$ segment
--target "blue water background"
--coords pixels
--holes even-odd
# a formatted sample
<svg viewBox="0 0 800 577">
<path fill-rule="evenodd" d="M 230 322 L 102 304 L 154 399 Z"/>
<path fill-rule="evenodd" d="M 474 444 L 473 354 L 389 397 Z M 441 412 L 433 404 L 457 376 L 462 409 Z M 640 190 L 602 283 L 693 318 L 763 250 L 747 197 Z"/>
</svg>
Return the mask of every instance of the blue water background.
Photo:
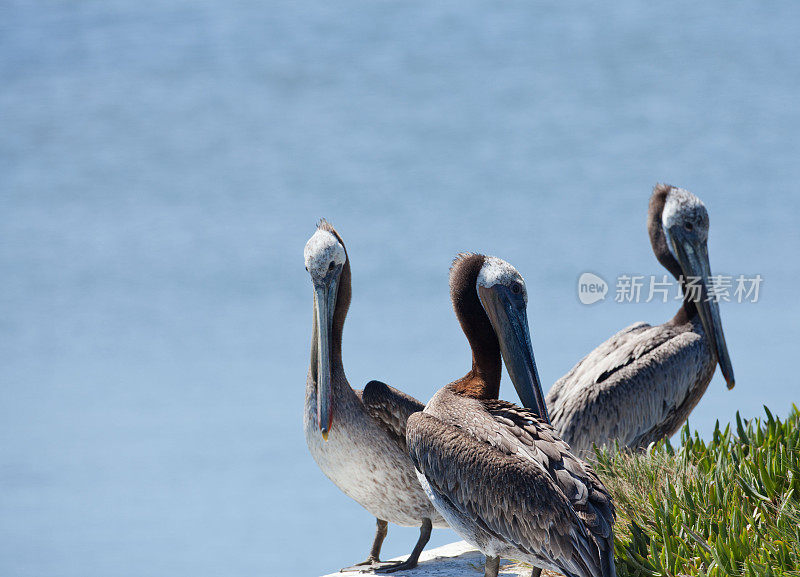
<svg viewBox="0 0 800 577">
<path fill-rule="evenodd" d="M 372 536 L 373 519 L 323 477 L 306 450 L 301 423 L 311 324 L 312 290 L 302 262 L 302 247 L 323 215 L 336 225 L 346 241 L 353 269 L 353 300 L 344 335 L 344 359 L 350 382 L 358 387 L 376 377 L 423 399 L 467 370 L 470 354 L 448 303 L 447 269 L 458 250 L 484 251 L 512 261 L 528 281 L 533 344 L 546 388 L 605 337 L 635 321 L 664 322 L 677 304 L 578 303 L 577 275 L 589 269 L 610 281 L 621 273 L 662 274 L 646 237 L 645 213 L 652 184 L 663 180 L 692 189 L 707 203 L 711 217 L 710 255 L 715 273 L 763 275 L 759 303 L 722 305 L 722 316 L 738 383 L 730 393 L 718 374 L 689 421 L 704 434 L 736 413 L 759 415 L 763 403 L 782 415 L 798 400 L 800 135 L 800 6 L 793 2 L 562 3 L 173 1 L 158 1 L 4 1 L 0 10 L 0 575 L 12 577 L 315 576 L 364 558 Z M 384 556 L 408 553 L 418 531 L 391 527 Z M 450 542 L 454 534 L 438 530 L 431 544 Z M 501 395 L 517 398 L 505 380 Z"/>
</svg>

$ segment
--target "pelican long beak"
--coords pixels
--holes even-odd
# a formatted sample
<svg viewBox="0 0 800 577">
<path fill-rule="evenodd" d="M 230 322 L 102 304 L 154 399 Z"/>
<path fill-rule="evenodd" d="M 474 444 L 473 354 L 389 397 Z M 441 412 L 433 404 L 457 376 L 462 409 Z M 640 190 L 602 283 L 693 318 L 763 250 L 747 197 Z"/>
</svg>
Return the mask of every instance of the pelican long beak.
<svg viewBox="0 0 800 577">
<path fill-rule="evenodd" d="M 695 303 L 708 341 L 717 358 L 719 365 L 727 384 L 728 389 L 734 388 L 735 384 L 734 374 L 723 331 L 718 303 L 716 299 L 710 297 L 711 273 L 707 247 L 706 243 L 687 236 L 680 232 L 670 232 L 668 236 L 672 244 L 673 250 L 687 281 L 696 279 L 700 286 L 700 295 L 695 294 Z"/>
<path fill-rule="evenodd" d="M 506 286 L 498 284 L 488 288 L 478 286 L 479 297 L 498 338 L 502 355 L 506 368 L 523 405 L 534 411 L 542 418 L 550 422 L 532 349 L 525 302 L 521 295 L 516 295 Z"/>
<path fill-rule="evenodd" d="M 315 340 L 316 364 L 317 404 L 317 418 L 323 439 L 327 441 L 328 435 L 331 428 L 333 419 L 332 408 L 332 396 L 331 339 L 333 316 L 337 297 L 338 275 L 329 274 L 320 284 L 315 282 L 314 291 L 314 302 Z"/>
</svg>

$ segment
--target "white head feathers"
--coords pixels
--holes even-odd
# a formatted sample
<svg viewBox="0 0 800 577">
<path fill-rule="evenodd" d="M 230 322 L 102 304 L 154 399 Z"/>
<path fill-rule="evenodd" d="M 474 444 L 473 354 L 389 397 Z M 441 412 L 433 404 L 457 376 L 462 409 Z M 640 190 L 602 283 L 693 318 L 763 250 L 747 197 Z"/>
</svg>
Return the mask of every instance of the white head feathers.
<svg viewBox="0 0 800 577">
<path fill-rule="evenodd" d="M 305 266 L 312 277 L 319 278 L 324 277 L 327 273 L 332 262 L 335 265 L 343 265 L 346 260 L 346 253 L 344 247 L 333 233 L 320 227 L 309 240 L 305 246 L 304 251 Z"/>
<path fill-rule="evenodd" d="M 701 217 L 706 211 L 704 204 L 697 196 L 687 190 L 673 187 L 667 195 L 662 214 L 662 226 L 667 230 L 676 224 L 683 223 L 687 218 L 692 220 L 699 216 Z"/>
<path fill-rule="evenodd" d="M 525 281 L 519 272 L 509 263 L 496 257 L 487 256 L 477 278 L 477 285 L 486 288 L 490 288 L 495 285 L 499 284 L 510 287 L 516 282 L 520 284 L 527 301 L 527 292 L 525 288 Z"/>
<path fill-rule="evenodd" d="M 672 231 L 681 228 L 684 235 L 690 235 L 701 242 L 707 242 L 709 222 L 708 214 L 704 204 L 699 198 L 687 190 L 673 187 L 667 195 L 662 212 L 661 220 L 664 233 L 668 240 L 667 247 L 671 254 L 676 257 L 673 245 L 674 241 Z"/>
</svg>

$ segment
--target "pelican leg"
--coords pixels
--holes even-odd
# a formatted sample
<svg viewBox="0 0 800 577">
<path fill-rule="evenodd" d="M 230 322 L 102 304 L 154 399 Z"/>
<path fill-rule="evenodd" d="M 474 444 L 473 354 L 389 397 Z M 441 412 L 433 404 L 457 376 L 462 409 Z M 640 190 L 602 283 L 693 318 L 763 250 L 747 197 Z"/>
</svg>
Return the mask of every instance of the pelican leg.
<svg viewBox="0 0 800 577">
<path fill-rule="evenodd" d="M 356 571 L 360 570 L 365 566 L 370 566 L 370 568 L 380 564 L 380 554 L 383 542 L 388 532 L 387 528 L 388 524 L 386 520 L 376 519 L 376 531 L 372 546 L 369 555 L 367 559 L 350 567 L 343 568 L 339 572 Z"/>
<path fill-rule="evenodd" d="M 420 555 L 430 538 L 432 530 L 432 521 L 428 518 L 424 518 L 420 530 L 420 536 L 414 548 L 408 558 L 404 561 L 398 564 L 386 567 L 382 567 L 375 572 L 379 573 L 392 573 L 397 571 L 414 569 L 417 566 Z"/>
<path fill-rule="evenodd" d="M 486 556 L 485 565 L 485 577 L 498 577 L 500 558 L 499 556 L 495 557 Z"/>
<path fill-rule="evenodd" d="M 532 568 L 531 577 L 540 577 L 542 570 L 540 567 L 534 567 Z"/>
</svg>

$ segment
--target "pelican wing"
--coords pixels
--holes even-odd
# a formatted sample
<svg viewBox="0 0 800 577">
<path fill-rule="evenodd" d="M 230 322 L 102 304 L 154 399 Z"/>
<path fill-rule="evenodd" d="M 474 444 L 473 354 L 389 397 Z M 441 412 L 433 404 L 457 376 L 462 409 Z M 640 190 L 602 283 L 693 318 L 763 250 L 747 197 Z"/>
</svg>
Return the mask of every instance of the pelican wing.
<svg viewBox="0 0 800 577">
<path fill-rule="evenodd" d="M 590 454 L 593 444 L 610 445 L 617 439 L 621 446 L 637 447 L 670 432 L 681 415 L 689 414 L 685 402 L 691 398 L 691 409 L 700 397 L 692 398 L 690 392 L 697 381 L 698 367 L 703 366 L 704 353 L 700 335 L 683 327 L 666 324 L 653 327 L 645 323 L 637 323 L 616 334 L 587 355 L 568 373 L 555 383 L 546 398 L 552 424 L 578 454 Z"/>
<path fill-rule="evenodd" d="M 362 401 L 369 415 L 374 419 L 389 433 L 399 441 L 405 451 L 406 428 L 407 420 L 412 414 L 423 410 L 424 406 L 421 402 L 397 389 L 377 380 L 373 380 L 368 383 L 361 394 Z"/>
<path fill-rule="evenodd" d="M 543 420 L 533 411 L 502 400 L 490 400 L 481 402 L 494 420 L 484 419 L 472 422 L 467 428 L 477 427 L 479 422 L 484 430 L 476 436 L 487 438 L 489 443 L 508 454 L 517 454 L 537 463 L 546 471 L 559 489 L 564 494 L 594 540 L 599 551 L 605 575 L 614 575 L 612 529 L 615 518 L 615 511 L 610 495 L 590 465 L 572 454 L 568 445 L 560 439 L 551 425 Z"/>
<path fill-rule="evenodd" d="M 470 424 L 463 428 L 445 422 L 427 413 L 416 414 L 409 419 L 407 438 L 412 460 L 434 490 L 445 498 L 451 506 L 495 538 L 535 557 L 544 565 L 557 568 L 571 576 L 604 575 L 597 546 L 562 488 L 563 483 L 541 465 L 542 457 L 549 458 L 550 446 L 534 458 L 537 443 L 529 446 L 505 423 L 482 411 L 471 411 L 464 420 Z M 565 477 L 571 473 L 565 471 L 559 474 Z M 572 486 L 565 490 L 575 492 Z M 521 435 L 530 440 L 531 435 Z"/>
<path fill-rule="evenodd" d="M 582 359 L 565 375 L 554 384 L 547 396 L 547 403 L 548 407 L 557 405 L 564 395 L 568 395 L 571 390 L 570 383 L 578 381 L 596 384 L 603 381 L 650 350 L 659 343 L 650 338 L 642 339 L 641 335 L 651 329 L 651 325 L 640 321 L 620 331 L 598 346 Z"/>
</svg>

